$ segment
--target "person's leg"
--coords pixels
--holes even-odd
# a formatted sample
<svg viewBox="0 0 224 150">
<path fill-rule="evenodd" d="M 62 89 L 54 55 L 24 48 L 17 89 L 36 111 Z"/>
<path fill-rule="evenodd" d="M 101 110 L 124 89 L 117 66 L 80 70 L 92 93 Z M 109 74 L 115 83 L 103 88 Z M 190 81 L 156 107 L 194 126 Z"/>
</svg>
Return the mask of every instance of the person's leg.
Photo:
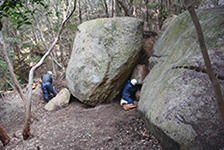
<svg viewBox="0 0 224 150">
<path fill-rule="evenodd" d="M 47 89 L 48 87 L 49 91 L 53 93 L 54 97 L 57 95 L 55 90 L 53 86 L 52 87 L 51 83 L 48 82 L 47 85 Z"/>
<path fill-rule="evenodd" d="M 48 93 L 48 89 L 47 91 L 46 84 L 44 83 L 41 84 L 42 91 L 44 95 L 44 97 L 47 103 L 49 102 Z"/>
<path fill-rule="evenodd" d="M 126 99 L 129 105 L 130 104 L 134 104 L 133 99 L 129 97 L 129 98 Z"/>
</svg>

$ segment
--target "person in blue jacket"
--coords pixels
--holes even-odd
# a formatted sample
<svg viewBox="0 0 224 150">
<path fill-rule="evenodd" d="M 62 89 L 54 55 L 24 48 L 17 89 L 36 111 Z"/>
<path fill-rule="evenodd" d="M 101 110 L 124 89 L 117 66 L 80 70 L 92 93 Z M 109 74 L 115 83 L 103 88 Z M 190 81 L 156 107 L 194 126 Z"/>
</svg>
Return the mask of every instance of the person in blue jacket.
<svg viewBox="0 0 224 150">
<path fill-rule="evenodd" d="M 45 99 L 47 103 L 49 102 L 48 93 L 49 95 L 48 91 L 52 92 L 55 98 L 56 94 L 57 95 L 55 90 L 53 86 L 52 85 L 52 73 L 53 72 L 49 71 L 47 73 L 42 76 L 41 81 L 41 86 L 44 96 Z"/>
<path fill-rule="evenodd" d="M 128 104 L 134 104 L 134 102 L 132 98 L 132 97 L 135 93 L 136 89 L 137 91 L 137 85 L 136 87 L 137 83 L 137 80 L 135 79 L 131 79 L 133 80 L 128 80 L 126 83 L 122 92 L 122 98 L 120 103 L 121 105 Z"/>
</svg>

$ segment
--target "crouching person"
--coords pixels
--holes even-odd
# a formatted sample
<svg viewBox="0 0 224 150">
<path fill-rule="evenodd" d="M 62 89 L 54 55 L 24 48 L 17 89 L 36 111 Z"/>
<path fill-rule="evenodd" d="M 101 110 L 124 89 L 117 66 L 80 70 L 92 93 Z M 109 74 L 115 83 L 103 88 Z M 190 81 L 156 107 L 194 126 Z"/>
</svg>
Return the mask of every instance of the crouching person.
<svg viewBox="0 0 224 150">
<path fill-rule="evenodd" d="M 54 97 L 57 95 L 55 90 L 53 86 L 52 85 L 52 73 L 53 72 L 49 71 L 47 73 L 42 76 L 41 81 L 41 86 L 44 96 L 45 99 L 48 104 L 49 101 L 48 92 L 49 90 L 52 94 L 53 92 Z"/>
<path fill-rule="evenodd" d="M 121 105 L 122 105 L 124 110 L 128 110 L 136 107 L 138 106 L 134 105 L 134 102 L 132 98 L 134 96 L 135 92 L 137 89 L 137 80 L 135 79 L 131 79 L 133 80 L 128 80 L 124 87 L 123 91 L 122 92 L 122 98 L 120 104 Z"/>
</svg>

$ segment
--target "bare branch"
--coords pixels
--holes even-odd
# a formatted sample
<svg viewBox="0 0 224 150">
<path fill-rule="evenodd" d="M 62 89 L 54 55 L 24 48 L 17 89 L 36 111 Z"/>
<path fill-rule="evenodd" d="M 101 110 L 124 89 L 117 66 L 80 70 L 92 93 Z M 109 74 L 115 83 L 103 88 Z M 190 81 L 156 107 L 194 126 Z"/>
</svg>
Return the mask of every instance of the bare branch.
<svg viewBox="0 0 224 150">
<path fill-rule="evenodd" d="M 45 39 L 43 35 L 42 31 L 36 18 L 32 13 L 32 18 L 34 19 L 35 23 L 36 26 L 39 33 L 40 38 L 46 50 L 48 51 L 49 49 L 45 41 Z M 65 68 L 57 62 L 57 61 L 53 56 L 51 52 L 50 54 L 52 59 L 58 66 L 64 70 Z M 28 10 L 30 10 L 27 4 L 26 2 L 26 6 Z M 70 7 L 69 5 L 67 12 L 68 14 L 69 7 Z"/>
</svg>

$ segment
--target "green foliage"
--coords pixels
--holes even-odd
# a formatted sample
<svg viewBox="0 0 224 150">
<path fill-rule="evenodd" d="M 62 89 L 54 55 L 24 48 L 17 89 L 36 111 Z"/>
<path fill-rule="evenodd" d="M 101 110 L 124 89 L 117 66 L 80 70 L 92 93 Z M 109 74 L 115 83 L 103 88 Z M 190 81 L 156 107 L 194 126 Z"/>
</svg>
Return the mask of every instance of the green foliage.
<svg viewBox="0 0 224 150">
<path fill-rule="evenodd" d="M 160 4 L 158 3 L 148 3 L 149 8 L 154 9 L 159 9 L 160 8 Z"/>
<path fill-rule="evenodd" d="M 9 37 L 5 38 L 6 42 L 12 43 L 16 43 L 16 44 L 20 42 L 19 39 L 19 38 L 12 37 Z"/>
<path fill-rule="evenodd" d="M 65 45 L 66 46 L 72 45 L 72 42 L 66 42 Z"/>
<path fill-rule="evenodd" d="M 10 73 L 8 69 L 8 67 L 6 63 L 2 57 L 0 57 L 0 78 L 4 78 L 8 79 L 10 83 L 3 89 L 0 89 L 0 90 L 4 90 L 6 91 L 13 88 L 12 87 L 12 86 L 9 84 L 12 84 L 13 86 L 13 81 L 12 81 L 10 77 Z M 15 56 L 14 53 L 12 51 L 8 50 L 9 55 L 9 59 L 13 62 L 15 62 L 15 58 L 14 60 Z M 16 77 L 21 87 L 25 87 L 24 86 L 21 81 L 18 75 L 15 74 Z"/>
<path fill-rule="evenodd" d="M 27 25 L 32 25 L 32 22 L 29 21 L 30 15 L 31 14 L 33 14 L 35 10 L 34 11 L 28 10 L 26 9 L 24 5 L 25 5 L 23 0 L 5 0 L 3 4 L 0 7 L 0 18 L 1 20 L 4 16 L 5 17 L 11 20 L 12 24 L 13 25 L 17 27 L 18 30 L 22 25 L 26 24 Z M 34 3 L 41 5 L 45 8 L 49 7 L 47 6 L 49 5 L 45 5 L 42 1 L 44 0 L 32 0 L 31 3 L 36 4 Z"/>
<path fill-rule="evenodd" d="M 30 48 L 37 47 L 28 43 L 23 43 L 22 47 L 20 47 L 25 49 L 26 48 Z"/>
<path fill-rule="evenodd" d="M 41 60 L 42 59 L 38 57 L 36 58 L 31 58 L 26 60 L 25 63 L 37 62 Z"/>
<path fill-rule="evenodd" d="M 6 63 L 2 57 L 0 57 L 0 71 L 3 72 L 7 72 L 8 71 L 7 67 L 8 68 Z M 1 74 L 2 76 L 2 73 Z"/>
<path fill-rule="evenodd" d="M 72 30 L 71 31 L 75 32 L 77 28 L 77 25 L 73 23 L 68 23 L 68 27 Z"/>
</svg>

